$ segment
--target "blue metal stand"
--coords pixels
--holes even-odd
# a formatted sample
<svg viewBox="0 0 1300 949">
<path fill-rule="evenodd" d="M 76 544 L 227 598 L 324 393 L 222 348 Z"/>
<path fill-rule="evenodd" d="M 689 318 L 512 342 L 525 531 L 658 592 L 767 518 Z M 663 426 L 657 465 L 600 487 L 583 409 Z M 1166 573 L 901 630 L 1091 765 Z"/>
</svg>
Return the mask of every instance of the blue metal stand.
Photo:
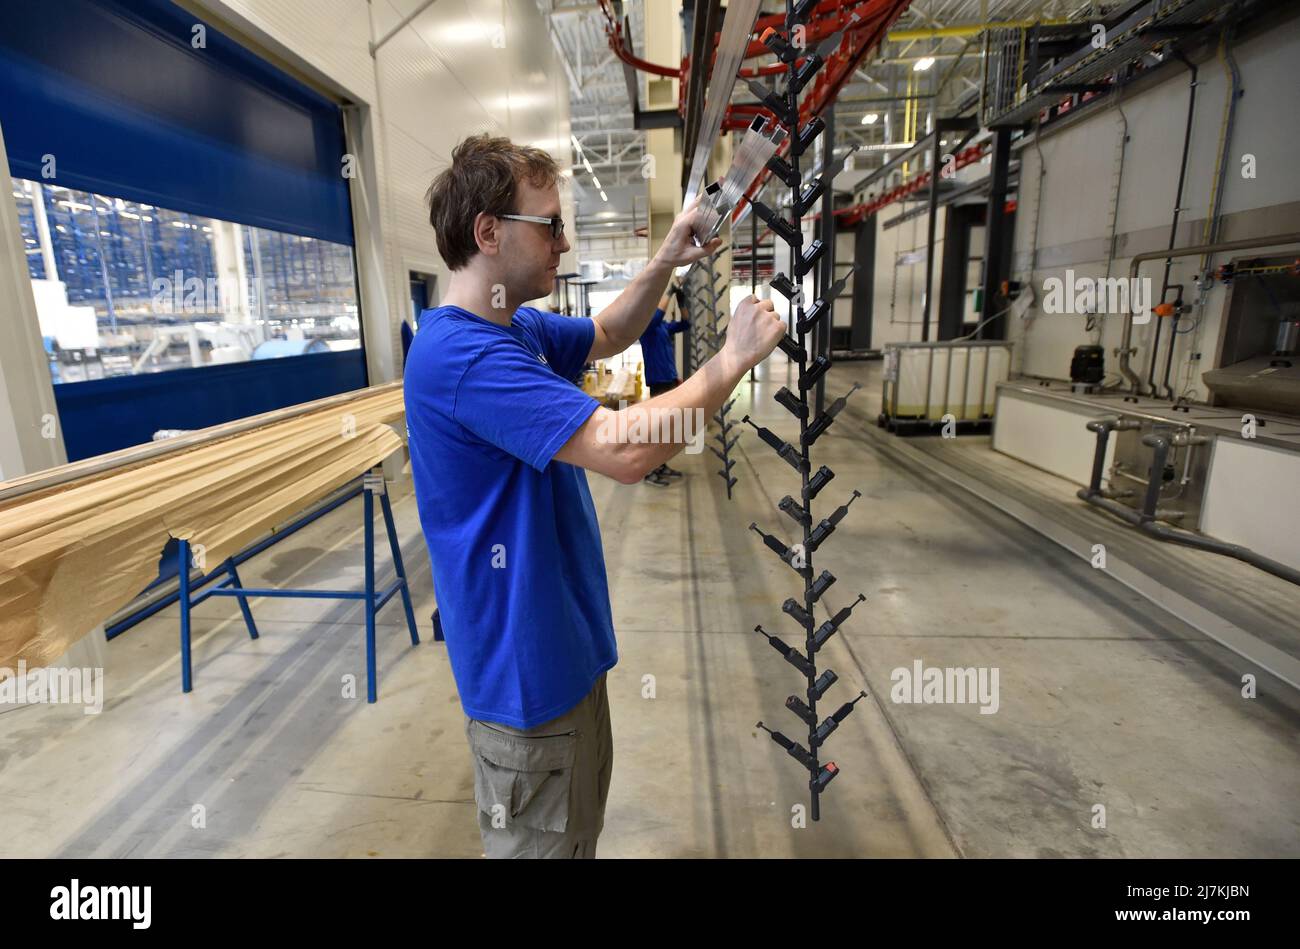
<svg viewBox="0 0 1300 949">
<path fill-rule="evenodd" d="M 259 638 L 247 599 L 255 596 L 361 600 L 365 602 L 367 679 L 367 701 L 373 704 L 377 699 L 375 621 L 377 613 L 396 593 L 400 592 L 412 645 L 419 645 L 419 638 L 391 506 L 381 473 L 372 473 L 365 476 L 363 496 L 364 507 L 365 591 L 346 591 L 303 589 L 246 588 L 240 582 L 233 558 L 227 559 L 218 569 L 194 582 L 190 579 L 190 543 L 180 539 L 178 546 L 179 598 L 181 615 L 180 632 L 183 693 L 192 691 L 191 638 L 191 609 L 211 596 L 232 596 L 237 598 L 251 639 Z M 397 580 L 381 591 L 375 589 L 374 550 L 374 496 L 378 493 Z M 200 594 L 195 592 L 223 574 L 225 578 Z"/>
</svg>

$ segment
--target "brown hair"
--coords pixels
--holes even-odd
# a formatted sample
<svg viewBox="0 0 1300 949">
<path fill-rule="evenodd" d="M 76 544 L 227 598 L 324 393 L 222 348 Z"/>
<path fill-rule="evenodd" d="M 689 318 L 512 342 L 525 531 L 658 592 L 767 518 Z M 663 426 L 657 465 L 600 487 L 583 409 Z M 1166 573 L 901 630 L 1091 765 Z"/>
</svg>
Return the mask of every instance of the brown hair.
<svg viewBox="0 0 1300 949">
<path fill-rule="evenodd" d="M 474 220 L 479 213 L 497 214 L 519 213 L 515 205 L 518 180 L 526 180 L 538 188 L 549 187 L 559 179 L 559 170 L 552 156 L 539 148 L 515 145 L 506 137 L 492 137 L 484 133 L 468 137 L 459 143 L 452 152 L 451 164 L 436 177 L 426 193 L 430 223 L 434 229 L 439 252 L 450 269 L 459 270 L 479 251 L 474 235 Z"/>
</svg>

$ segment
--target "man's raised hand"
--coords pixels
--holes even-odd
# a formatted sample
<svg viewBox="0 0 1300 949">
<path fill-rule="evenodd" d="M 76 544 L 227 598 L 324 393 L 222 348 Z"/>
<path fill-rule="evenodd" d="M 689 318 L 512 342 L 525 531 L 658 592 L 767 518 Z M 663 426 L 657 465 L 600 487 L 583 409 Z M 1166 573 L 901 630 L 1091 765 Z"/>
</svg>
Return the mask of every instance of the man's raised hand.
<svg viewBox="0 0 1300 949">
<path fill-rule="evenodd" d="M 676 217 L 655 258 L 668 266 L 677 267 L 693 263 L 714 253 L 722 244 L 721 238 L 717 237 L 702 246 L 695 246 L 693 238 L 696 228 L 698 212 L 704 197 L 702 193 L 694 202 Z"/>
</svg>

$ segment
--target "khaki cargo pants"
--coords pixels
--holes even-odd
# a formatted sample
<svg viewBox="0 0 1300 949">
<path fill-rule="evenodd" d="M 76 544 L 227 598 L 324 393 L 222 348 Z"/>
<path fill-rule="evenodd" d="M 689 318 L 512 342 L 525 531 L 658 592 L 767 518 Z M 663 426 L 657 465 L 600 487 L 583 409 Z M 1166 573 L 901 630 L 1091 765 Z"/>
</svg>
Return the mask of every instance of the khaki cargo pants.
<svg viewBox="0 0 1300 949">
<path fill-rule="evenodd" d="M 467 717 L 466 731 L 475 769 L 475 796 L 485 856 L 489 858 L 593 858 L 601 830 L 612 769 L 612 742 L 605 676 L 601 675 L 590 693 L 575 707 L 558 718 L 527 730 Z"/>
</svg>

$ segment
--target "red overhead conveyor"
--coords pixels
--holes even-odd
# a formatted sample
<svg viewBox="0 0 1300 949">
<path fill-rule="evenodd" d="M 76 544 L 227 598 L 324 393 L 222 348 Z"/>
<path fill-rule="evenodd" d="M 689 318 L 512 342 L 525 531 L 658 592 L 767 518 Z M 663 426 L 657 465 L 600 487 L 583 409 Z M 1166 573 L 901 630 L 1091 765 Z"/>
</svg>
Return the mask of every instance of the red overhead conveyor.
<svg viewBox="0 0 1300 949">
<path fill-rule="evenodd" d="M 811 50 L 823 39 L 848 26 L 839 48 L 831 54 L 800 104 L 800 121 L 804 122 L 822 113 L 833 101 L 868 54 L 878 47 L 888 30 L 909 5 L 912 0 L 823 0 L 814 9 L 807 23 L 804 45 Z M 691 62 L 687 56 L 677 68 L 650 62 L 638 57 L 631 51 L 623 26 L 614 15 L 609 0 L 600 0 L 611 49 L 619 59 L 636 69 L 660 76 L 680 79 L 684 91 L 692 78 Z M 731 104 L 722 123 L 722 131 L 745 130 L 758 113 L 776 118 L 764 105 L 754 104 Z M 861 211 L 865 206 L 844 210 L 858 212 L 862 216 L 923 186 L 928 177 L 928 172 L 903 186 L 889 193 L 889 201 L 878 197 L 869 211 Z M 743 78 L 757 78 L 782 72 L 787 68 L 778 62 L 770 65 L 742 68 L 738 75 Z M 758 17 L 753 33 L 760 36 L 766 28 L 783 28 L 784 14 Z M 752 40 L 746 50 L 745 59 L 773 56 L 772 51 L 760 41 Z M 771 174 L 765 169 L 746 192 L 747 199 L 761 190 Z M 958 167 L 981 156 L 966 157 L 969 149 L 958 155 Z M 790 145 L 788 137 L 778 154 L 784 154 Z M 679 98 L 679 109 L 684 109 L 685 93 Z M 716 33 L 713 39 L 713 57 L 719 37 Z M 732 217 L 738 215 L 743 205 L 739 203 Z M 859 19 L 848 27 L 854 13 Z"/>
</svg>

